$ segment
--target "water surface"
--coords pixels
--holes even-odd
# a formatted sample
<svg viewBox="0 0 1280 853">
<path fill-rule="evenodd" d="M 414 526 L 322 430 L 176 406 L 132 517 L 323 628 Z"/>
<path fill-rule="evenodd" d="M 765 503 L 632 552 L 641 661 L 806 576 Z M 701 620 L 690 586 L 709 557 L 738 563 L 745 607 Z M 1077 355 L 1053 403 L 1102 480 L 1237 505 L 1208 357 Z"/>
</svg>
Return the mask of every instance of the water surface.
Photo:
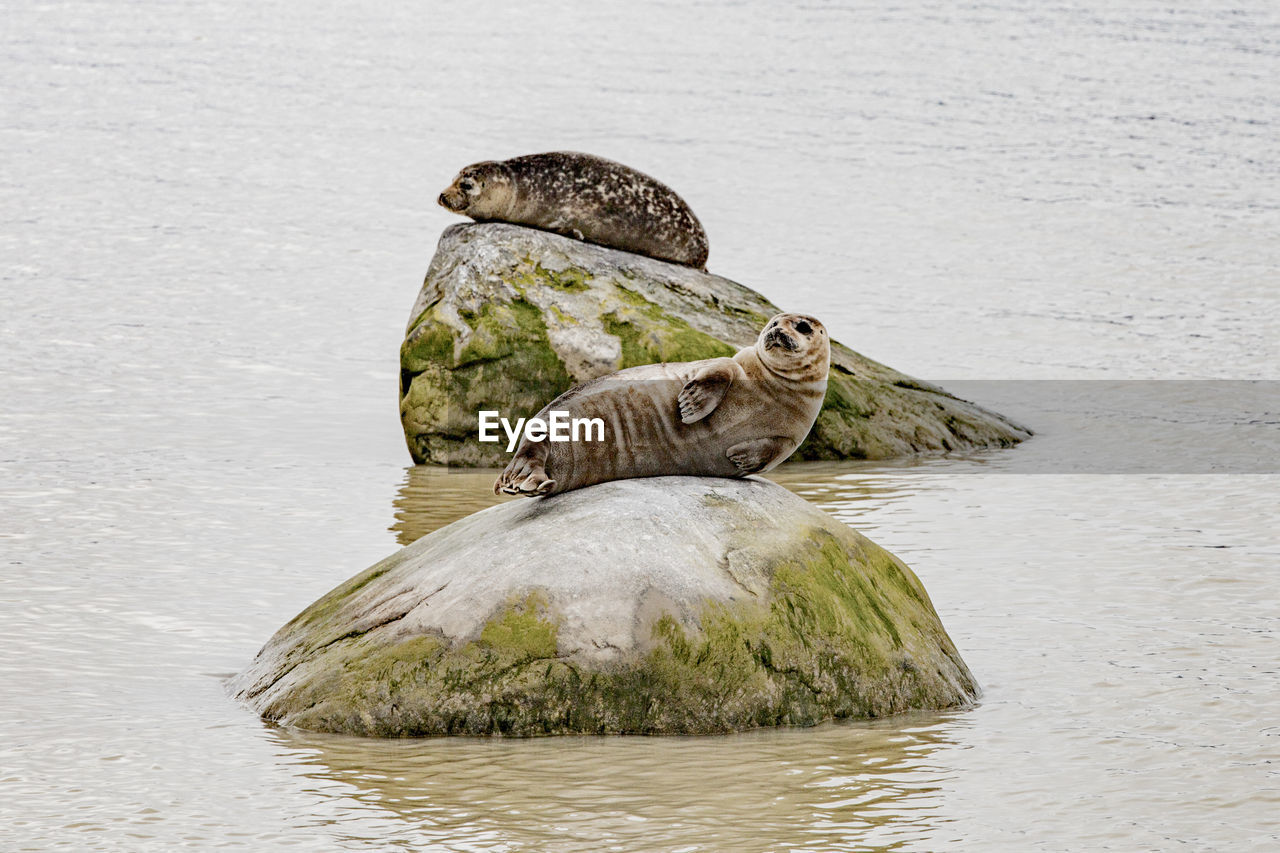
<svg viewBox="0 0 1280 853">
<path fill-rule="evenodd" d="M 885 465 L 792 465 L 774 477 L 902 556 L 922 577 L 949 632 L 986 691 L 974 710 L 718 738 L 380 742 L 272 730 L 227 699 L 222 688 L 278 626 L 331 587 L 417 535 L 489 503 L 491 475 L 410 470 L 396 415 L 397 345 L 439 231 L 454 220 L 432 201 L 461 164 L 559 147 L 624 159 L 678 188 L 711 235 L 711 269 L 753 286 L 785 308 L 820 315 L 838 340 L 925 380 L 1276 380 L 1280 356 L 1280 161 L 1277 156 L 1280 14 L 1270 3 L 982 4 L 708 3 L 346 6 L 306 4 L 83 2 L 5 4 L 0 56 L 0 277 L 0 627 L 0 848 L 19 850 L 337 849 L 568 850 L 1272 850 L 1280 841 L 1280 624 L 1280 476 L 1253 473 L 1236 429 L 1174 430 L 1124 474 L 1068 467 L 1075 430 L 1012 397 L 993 401 L 1041 430 L 1034 442 L 1010 453 Z M 1272 448 L 1268 402 L 1240 404 L 1252 447 Z M 1146 426 L 1102 419 L 1120 429 L 1110 447 L 1140 446 Z M 1187 462 L 1228 458 L 1227 474 Z"/>
</svg>

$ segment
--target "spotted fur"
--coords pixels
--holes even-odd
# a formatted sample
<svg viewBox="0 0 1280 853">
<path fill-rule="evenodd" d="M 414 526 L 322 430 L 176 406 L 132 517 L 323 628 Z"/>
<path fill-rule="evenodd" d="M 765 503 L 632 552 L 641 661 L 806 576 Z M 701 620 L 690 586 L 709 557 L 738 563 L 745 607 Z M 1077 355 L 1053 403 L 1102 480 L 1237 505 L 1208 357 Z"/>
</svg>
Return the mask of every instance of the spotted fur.
<svg viewBox="0 0 1280 853">
<path fill-rule="evenodd" d="M 709 243 L 700 222 L 683 199 L 663 183 L 623 164 L 588 154 L 569 152 L 550 152 L 513 158 L 505 161 L 485 161 L 465 167 L 439 198 L 439 203 L 447 209 L 481 221 L 501 221 L 538 228 L 585 241 L 705 270 Z"/>
</svg>

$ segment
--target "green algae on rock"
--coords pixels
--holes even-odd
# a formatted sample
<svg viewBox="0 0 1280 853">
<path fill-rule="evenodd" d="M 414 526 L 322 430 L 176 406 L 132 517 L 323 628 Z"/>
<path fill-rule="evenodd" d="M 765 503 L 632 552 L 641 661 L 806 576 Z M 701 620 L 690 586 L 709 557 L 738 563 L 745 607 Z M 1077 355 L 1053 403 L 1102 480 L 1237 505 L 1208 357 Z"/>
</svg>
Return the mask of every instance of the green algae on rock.
<svg viewBox="0 0 1280 853">
<path fill-rule="evenodd" d="M 508 223 L 454 225 L 444 231 L 415 305 L 401 350 L 400 413 L 413 461 L 501 468 L 509 459 L 502 444 L 477 441 L 477 412 L 482 409 L 496 410 L 511 419 L 531 416 L 570 386 L 637 364 L 697 360 L 730 354 L 754 342 L 761 328 L 779 309 L 753 290 L 714 275 Z M 1018 444 L 1031 433 L 1007 419 L 877 363 L 835 343 L 826 403 L 808 439 L 796 452 L 799 459 L 871 459 Z"/>
<path fill-rule="evenodd" d="M 514 501 L 490 508 L 429 534 L 336 588 L 278 631 L 232 688 L 267 720 L 307 729 L 377 736 L 606 733 L 681 734 L 724 732 L 774 725 L 812 725 L 831 718 L 877 717 L 909 710 L 964 706 L 976 696 L 976 683 L 954 647 L 919 580 L 901 561 L 832 517 L 768 480 L 667 477 L 612 482 L 543 499 Z"/>
</svg>

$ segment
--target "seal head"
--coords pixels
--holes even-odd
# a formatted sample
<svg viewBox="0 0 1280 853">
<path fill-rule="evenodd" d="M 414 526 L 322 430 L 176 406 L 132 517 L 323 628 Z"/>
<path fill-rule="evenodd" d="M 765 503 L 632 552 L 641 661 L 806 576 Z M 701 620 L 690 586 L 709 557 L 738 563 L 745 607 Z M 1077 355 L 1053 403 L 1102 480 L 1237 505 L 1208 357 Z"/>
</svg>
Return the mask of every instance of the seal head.
<svg viewBox="0 0 1280 853">
<path fill-rule="evenodd" d="M 759 335 L 755 347 L 759 359 L 770 371 L 796 382 L 825 380 L 829 371 L 830 355 L 830 343 L 827 331 L 821 322 L 809 315 L 791 314 L 779 314 L 772 318 Z"/>
<path fill-rule="evenodd" d="M 438 203 L 447 210 L 469 216 L 478 221 L 489 221 L 502 220 L 509 214 L 515 198 L 513 178 L 502 162 L 485 161 L 465 167 L 439 196 Z"/>
</svg>

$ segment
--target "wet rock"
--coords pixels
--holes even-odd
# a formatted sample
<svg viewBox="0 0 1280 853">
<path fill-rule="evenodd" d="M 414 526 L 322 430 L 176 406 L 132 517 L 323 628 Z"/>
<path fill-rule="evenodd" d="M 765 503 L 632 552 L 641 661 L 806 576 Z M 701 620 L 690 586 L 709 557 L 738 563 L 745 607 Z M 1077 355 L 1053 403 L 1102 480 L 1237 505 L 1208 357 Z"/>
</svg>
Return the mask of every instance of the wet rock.
<svg viewBox="0 0 1280 853">
<path fill-rule="evenodd" d="M 234 691 L 267 719 L 307 729 L 381 736 L 459 734 L 706 733 L 959 706 L 970 702 L 978 690 L 915 575 L 897 558 L 782 487 L 763 479 L 662 478 L 616 481 L 543 499 L 521 499 L 484 510 L 427 535 L 331 591 L 282 628 L 233 684 Z"/>
<path fill-rule="evenodd" d="M 780 310 L 751 289 L 715 275 L 514 225 L 492 223 L 451 226 L 444 232 L 413 310 L 401 352 L 400 410 L 407 442 L 414 461 L 501 468 L 509 458 L 502 444 L 477 442 L 477 411 L 495 409 L 510 418 L 527 417 L 574 384 L 638 364 L 692 360 L 727 355 L 753 343 L 765 322 Z M 1030 433 L 1001 416 L 879 364 L 835 343 L 827 398 L 813 430 L 794 459 L 880 459 L 904 455 L 1014 445 Z"/>
</svg>

